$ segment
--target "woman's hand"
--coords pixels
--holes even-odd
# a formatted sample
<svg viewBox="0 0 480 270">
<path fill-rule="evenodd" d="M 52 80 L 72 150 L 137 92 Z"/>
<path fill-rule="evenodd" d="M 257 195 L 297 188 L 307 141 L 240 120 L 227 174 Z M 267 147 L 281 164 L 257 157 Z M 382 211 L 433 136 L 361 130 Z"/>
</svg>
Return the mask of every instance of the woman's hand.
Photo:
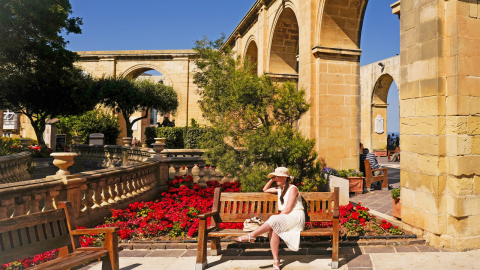
<svg viewBox="0 0 480 270">
<path fill-rule="evenodd" d="M 274 178 L 271 178 L 263 188 L 263 192 L 268 193 L 272 193 L 276 194 L 278 192 L 276 188 L 270 188 L 274 180 Z"/>
</svg>

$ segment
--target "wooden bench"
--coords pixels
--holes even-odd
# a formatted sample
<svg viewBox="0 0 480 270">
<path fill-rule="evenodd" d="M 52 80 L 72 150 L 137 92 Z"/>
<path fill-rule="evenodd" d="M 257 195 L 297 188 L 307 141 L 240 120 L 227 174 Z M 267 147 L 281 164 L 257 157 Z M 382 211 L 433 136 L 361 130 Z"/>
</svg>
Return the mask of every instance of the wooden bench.
<svg viewBox="0 0 480 270">
<path fill-rule="evenodd" d="M 60 249 L 59 258 L 43 263 L 30 269 L 56 270 L 67 269 L 100 259 L 102 259 L 102 270 L 118 270 L 119 268 L 117 228 L 76 229 L 71 202 L 58 202 L 59 209 L 23 216 L 0 220 L 0 265 L 13 262 L 22 259 L 56 249 Z M 79 235 L 95 234 L 105 233 L 105 243 L 104 247 L 81 247 L 79 241 Z"/>
<path fill-rule="evenodd" d="M 199 231 L 197 253 L 196 270 L 203 270 L 207 265 L 207 240 L 211 239 L 211 255 L 218 255 L 221 251 L 220 238 L 225 237 L 237 237 L 248 233 L 242 230 L 230 229 L 220 229 L 218 224 L 225 222 L 244 222 L 245 220 L 256 216 L 265 221 L 271 216 L 279 213 L 277 202 L 279 197 L 275 194 L 261 193 L 221 193 L 221 188 L 216 188 L 214 196 L 214 204 L 211 212 L 200 215 Z M 307 229 L 301 232 L 301 236 L 332 236 L 332 269 L 338 268 L 339 214 L 339 188 L 335 187 L 334 192 L 321 193 L 317 192 L 300 193 L 306 203 L 306 222 L 333 222 L 333 228 L 317 228 Z M 211 226 L 207 228 L 207 221 L 212 216 Z"/>
<path fill-rule="evenodd" d="M 384 168 L 376 169 L 372 170 L 370 164 L 369 160 L 365 160 L 364 162 L 365 168 L 365 185 L 364 190 L 370 188 L 372 183 L 379 182 L 377 181 L 382 181 L 382 190 L 388 190 L 388 168 Z M 383 171 L 383 174 L 378 176 L 374 176 L 372 173 L 376 171 Z"/>
</svg>

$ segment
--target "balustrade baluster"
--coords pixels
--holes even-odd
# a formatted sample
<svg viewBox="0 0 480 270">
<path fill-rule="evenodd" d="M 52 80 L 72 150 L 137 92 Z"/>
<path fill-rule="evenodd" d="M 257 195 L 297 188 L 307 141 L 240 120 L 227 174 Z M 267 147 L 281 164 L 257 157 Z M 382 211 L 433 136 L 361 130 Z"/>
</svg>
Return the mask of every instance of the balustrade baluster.
<svg viewBox="0 0 480 270">
<path fill-rule="evenodd" d="M 85 189 L 84 196 L 84 208 L 81 210 L 84 212 L 92 209 L 93 204 L 94 206 L 93 192 L 94 186 L 97 184 L 87 184 L 87 188 Z"/>
<path fill-rule="evenodd" d="M 117 195 L 116 190 L 116 179 L 111 179 L 109 180 L 108 181 L 108 188 L 110 195 L 109 199 L 108 200 L 109 203 L 112 204 L 116 203 L 115 199 Z"/>
<path fill-rule="evenodd" d="M 46 196 L 43 194 L 34 194 L 36 195 L 31 195 L 31 198 L 29 204 L 29 209 L 28 214 L 32 214 L 40 212 L 39 205 L 40 200 L 41 200 Z"/>
<path fill-rule="evenodd" d="M 146 177 L 145 172 L 140 172 L 139 183 L 140 190 L 142 193 L 146 191 L 147 190 L 146 187 L 147 183 L 146 182 Z"/>
<path fill-rule="evenodd" d="M 175 170 L 175 175 L 174 175 L 175 177 L 180 176 L 182 176 L 181 172 L 180 174 L 180 168 L 181 170 L 182 166 L 183 165 L 175 164 L 173 166 Z"/>
<path fill-rule="evenodd" d="M 211 173 L 210 180 L 215 181 L 216 179 L 216 173 L 217 175 L 216 170 L 216 166 L 213 166 L 212 164 L 211 169 Z"/>
<path fill-rule="evenodd" d="M 101 190 L 102 192 L 102 186 L 99 184 L 101 183 L 92 183 L 91 185 L 95 192 L 93 198 L 94 204 L 92 207 L 92 209 L 100 208 L 101 207 L 102 199 Z"/>
<path fill-rule="evenodd" d="M 187 173 L 185 174 L 192 176 L 193 178 L 193 172 L 192 174 L 193 167 L 196 165 L 192 164 L 188 164 L 187 166 L 186 164 L 187 169 Z"/>
<path fill-rule="evenodd" d="M 131 192 L 134 197 L 139 195 L 138 191 L 137 174 L 132 174 L 131 177 Z"/>
<path fill-rule="evenodd" d="M 124 180 L 125 190 L 125 194 L 127 198 L 129 198 L 133 197 L 132 191 L 131 178 L 129 175 L 125 175 L 127 176 L 123 176 Z"/>
<path fill-rule="evenodd" d="M 116 188 L 116 196 L 114 200 L 117 202 L 122 200 L 122 196 L 124 192 L 123 186 L 123 182 L 121 177 L 117 177 L 119 178 L 115 178 Z"/>
<path fill-rule="evenodd" d="M 110 205 L 109 200 L 110 196 L 109 189 L 109 184 L 106 180 L 102 180 L 100 183 L 100 185 L 102 188 L 102 203 L 99 205 L 103 206 L 107 206 Z"/>
<path fill-rule="evenodd" d="M 29 200 L 30 200 L 30 197 L 26 196 L 24 197 L 16 197 L 14 200 L 14 211 L 11 217 L 11 218 L 25 215 L 25 209 Z"/>
<path fill-rule="evenodd" d="M 59 194 L 59 191 L 49 191 L 46 195 L 45 200 L 45 204 L 43 210 L 42 208 L 42 212 L 43 212 L 56 209 L 57 208 L 55 204 L 57 203 L 57 199 L 56 199 Z"/>
</svg>

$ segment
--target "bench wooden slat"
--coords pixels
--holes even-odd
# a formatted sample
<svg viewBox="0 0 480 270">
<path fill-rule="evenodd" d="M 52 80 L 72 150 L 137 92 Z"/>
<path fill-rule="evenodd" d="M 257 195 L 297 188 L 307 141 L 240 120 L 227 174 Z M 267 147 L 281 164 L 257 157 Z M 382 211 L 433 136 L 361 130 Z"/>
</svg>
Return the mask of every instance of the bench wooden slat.
<svg viewBox="0 0 480 270">
<path fill-rule="evenodd" d="M 244 235 L 249 233 L 239 229 L 221 229 L 223 230 L 219 230 L 208 233 L 208 237 L 235 237 Z M 314 228 L 312 229 L 308 229 L 301 232 L 301 236 L 332 236 L 333 234 L 333 228 Z"/>
<path fill-rule="evenodd" d="M 62 270 L 72 268 L 76 266 L 82 265 L 91 261 L 104 257 L 108 256 L 108 250 L 99 250 L 97 251 L 76 251 L 65 256 L 39 265 L 31 269 L 35 270 L 39 269 L 46 270 Z"/>
<path fill-rule="evenodd" d="M 45 234 L 43 228 L 43 224 L 38 224 L 40 225 L 36 225 L 34 226 L 36 233 L 37 237 L 38 235 L 39 241 L 43 241 L 47 238 L 45 238 Z"/>
<path fill-rule="evenodd" d="M 238 213 L 240 214 L 244 212 L 243 211 L 244 201 L 240 201 L 239 204 L 239 209 Z"/>
<path fill-rule="evenodd" d="M 60 233 L 59 224 L 59 220 L 55 221 L 53 221 L 52 224 L 54 229 L 53 231 L 55 236 L 53 237 L 57 237 L 61 235 Z"/>
<path fill-rule="evenodd" d="M 67 222 L 66 218 L 65 220 L 60 221 L 60 228 L 62 232 L 62 236 L 64 234 L 69 234 Z"/>
<path fill-rule="evenodd" d="M 13 249 L 21 247 L 20 242 L 20 238 L 21 236 L 19 234 L 19 230 L 15 229 L 17 230 L 12 230 L 11 233 L 12 238 L 13 242 Z"/>
<path fill-rule="evenodd" d="M 53 238 L 52 228 L 51 221 L 48 223 L 44 224 L 46 235 L 47 237 L 45 238 L 49 239 Z"/>
<path fill-rule="evenodd" d="M 231 206 L 232 202 L 228 201 L 226 203 L 227 210 L 226 213 L 231 214 Z"/>
<path fill-rule="evenodd" d="M 41 242 L 32 243 L 32 244 L 21 247 L 13 246 L 15 247 L 7 251 L 7 250 L 1 252 L 0 261 L 0 265 L 12 262 L 32 256 L 43 253 L 47 251 L 53 250 L 60 247 L 68 246 L 71 242 L 69 235 L 64 235 L 62 236 L 53 238 L 45 240 Z"/>
<path fill-rule="evenodd" d="M 241 193 L 227 192 L 223 192 L 221 196 L 221 201 L 231 201 L 236 199 L 237 200 L 251 201 L 255 201 L 261 198 L 268 201 L 276 201 L 277 199 L 277 195 L 269 194 L 261 192 L 249 193 Z"/>
<path fill-rule="evenodd" d="M 0 233 L 13 230 L 14 229 L 18 229 L 20 224 L 21 227 L 28 227 L 32 226 L 46 223 L 51 221 L 55 221 L 61 219 L 65 219 L 65 213 L 60 208 L 56 210 L 48 211 L 48 215 L 45 215 L 46 212 L 41 212 L 29 215 L 11 218 L 6 219 L 2 220 L 2 226 L 0 226 Z"/>
<path fill-rule="evenodd" d="M 21 238 L 21 242 L 22 246 L 28 245 L 30 241 L 29 242 L 27 231 L 28 227 L 26 228 L 21 228 L 20 230 Z"/>
</svg>

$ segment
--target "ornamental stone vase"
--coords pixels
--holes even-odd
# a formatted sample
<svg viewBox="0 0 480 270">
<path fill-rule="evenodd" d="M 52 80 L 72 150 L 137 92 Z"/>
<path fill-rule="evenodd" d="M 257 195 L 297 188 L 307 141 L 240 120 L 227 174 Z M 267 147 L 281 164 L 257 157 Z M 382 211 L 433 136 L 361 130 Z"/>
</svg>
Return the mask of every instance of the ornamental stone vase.
<svg viewBox="0 0 480 270">
<path fill-rule="evenodd" d="M 129 147 L 132 146 L 132 138 L 130 137 L 124 137 L 123 139 L 124 145 L 125 147 Z"/>
<path fill-rule="evenodd" d="M 23 148 L 26 148 L 31 145 L 31 141 L 33 140 L 29 139 L 20 139 L 20 143 Z"/>
<path fill-rule="evenodd" d="M 73 152 L 69 153 L 52 153 L 51 156 L 55 158 L 53 162 L 54 165 L 60 169 L 56 174 L 58 176 L 65 176 L 70 175 L 70 171 L 67 170 L 70 166 L 74 164 L 74 157 L 79 155 L 76 153 Z"/>
<path fill-rule="evenodd" d="M 159 158 L 161 157 L 160 153 L 163 151 L 166 144 L 165 143 L 165 138 L 155 138 L 155 143 L 153 144 L 151 144 L 153 148 L 153 149 L 156 153 L 157 157 Z"/>
<path fill-rule="evenodd" d="M 72 136 L 74 143 L 75 144 L 81 144 L 82 140 L 82 137 L 80 136 Z"/>
</svg>

